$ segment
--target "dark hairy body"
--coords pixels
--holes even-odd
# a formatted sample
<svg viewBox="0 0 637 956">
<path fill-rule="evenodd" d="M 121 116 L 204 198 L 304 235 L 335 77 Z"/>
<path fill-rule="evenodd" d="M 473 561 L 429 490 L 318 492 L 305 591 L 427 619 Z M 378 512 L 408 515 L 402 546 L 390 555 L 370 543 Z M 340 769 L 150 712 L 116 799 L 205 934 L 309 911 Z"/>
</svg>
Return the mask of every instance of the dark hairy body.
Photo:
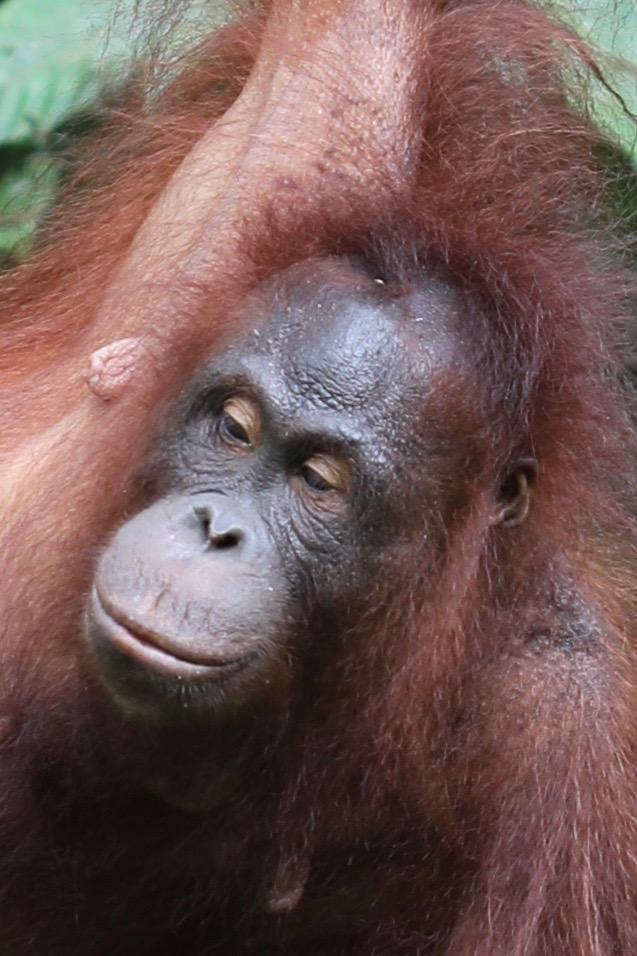
<svg viewBox="0 0 637 956">
<path fill-rule="evenodd" d="M 605 173 L 597 158 L 603 142 L 565 80 L 572 58 L 591 68 L 590 52 L 556 22 L 525 3 L 397 3 L 391 9 L 363 0 L 292 5 L 280 0 L 207 41 L 149 101 L 135 99 L 78 167 L 78 196 L 55 211 L 30 262 L 2 279 L 1 431 L 0 950 L 5 954 L 322 954 L 602 956 L 637 952 L 635 529 L 630 506 L 635 435 L 616 373 L 630 287 L 601 209 Z"/>
</svg>

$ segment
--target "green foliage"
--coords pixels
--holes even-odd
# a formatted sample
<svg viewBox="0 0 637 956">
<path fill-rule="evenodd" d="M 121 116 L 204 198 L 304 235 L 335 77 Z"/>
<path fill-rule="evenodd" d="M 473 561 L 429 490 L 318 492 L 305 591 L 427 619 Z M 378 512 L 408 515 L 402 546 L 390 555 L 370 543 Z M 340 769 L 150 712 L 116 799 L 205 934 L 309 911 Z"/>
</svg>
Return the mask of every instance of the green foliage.
<svg viewBox="0 0 637 956">
<path fill-rule="evenodd" d="M 53 195 L 59 177 L 54 154 L 49 155 L 56 131 L 70 119 L 87 113 L 105 83 L 115 79 L 125 50 L 125 36 L 112 33 L 107 46 L 105 40 L 113 5 L 112 0 L 3 0 L 0 8 L 0 255 L 27 238 Z"/>
<path fill-rule="evenodd" d="M 634 0 L 572 0 L 575 15 L 574 25 L 580 34 L 591 41 L 602 53 L 601 62 L 604 78 L 618 95 L 614 95 L 599 82 L 593 90 L 593 110 L 597 120 L 619 147 L 609 151 L 608 163 L 615 179 L 615 198 L 623 223 L 621 228 L 634 236 L 637 219 L 637 7 Z M 604 53 L 611 55 L 605 59 Z"/>
<path fill-rule="evenodd" d="M 71 114 L 86 107 L 99 90 L 98 64 L 104 43 L 104 3 L 99 0 L 6 0 L 0 9 L 0 143 L 43 142 L 50 131 Z"/>
<path fill-rule="evenodd" d="M 0 180 L 0 257 L 17 246 L 34 230 L 39 218 L 50 202 L 57 184 L 58 174 L 54 163 L 47 157 L 35 151 L 19 154 L 20 158 L 17 162 L 11 165 L 7 162 Z"/>
<path fill-rule="evenodd" d="M 634 121 L 637 116 L 637 7 L 633 0 L 574 0 L 575 26 L 582 35 L 588 38 L 601 50 L 612 55 L 616 60 L 601 63 L 606 78 L 622 99 L 625 109 L 618 109 L 617 100 L 601 87 L 596 88 L 596 112 L 600 120 L 618 140 L 628 154 L 637 160 L 637 128 Z"/>
</svg>

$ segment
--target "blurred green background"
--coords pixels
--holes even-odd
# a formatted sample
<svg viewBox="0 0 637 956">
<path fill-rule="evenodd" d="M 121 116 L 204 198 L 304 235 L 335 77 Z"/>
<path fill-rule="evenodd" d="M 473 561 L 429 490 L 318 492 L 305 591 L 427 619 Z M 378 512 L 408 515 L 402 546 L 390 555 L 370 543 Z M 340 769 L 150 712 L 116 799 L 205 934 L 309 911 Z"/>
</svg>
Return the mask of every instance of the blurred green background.
<svg viewBox="0 0 637 956">
<path fill-rule="evenodd" d="M 0 0 L 0 257 L 28 237 L 55 189 L 59 173 L 55 158 L 74 127 L 90 122 L 92 106 L 103 86 L 116 80 L 126 61 L 127 43 L 124 18 L 118 18 L 112 29 L 113 0 Z"/>
<path fill-rule="evenodd" d="M 136 0 L 0 0 L 0 260 L 9 261 L 12 252 L 26 250 L 31 232 L 54 192 L 61 173 L 61 157 L 70 139 L 90 128 L 97 114 L 95 104 L 101 92 L 114 85 L 124 74 L 135 45 Z M 571 9 L 574 24 L 604 50 L 633 63 L 637 60 L 637 7 L 634 0 L 572 0 Z M 623 155 L 637 162 L 636 127 L 600 87 L 594 91 L 598 115 L 615 136 Z M 630 111 L 637 114 L 637 74 L 611 67 L 609 75 Z M 214 0 L 196 0 L 187 8 L 189 21 L 195 24 L 198 8 L 209 16 Z"/>
</svg>

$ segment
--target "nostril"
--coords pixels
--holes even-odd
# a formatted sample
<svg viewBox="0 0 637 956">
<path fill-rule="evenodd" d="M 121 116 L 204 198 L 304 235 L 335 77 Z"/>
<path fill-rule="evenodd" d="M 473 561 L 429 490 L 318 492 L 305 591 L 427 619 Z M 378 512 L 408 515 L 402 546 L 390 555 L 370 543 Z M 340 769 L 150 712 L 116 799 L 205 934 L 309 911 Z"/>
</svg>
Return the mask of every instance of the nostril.
<svg viewBox="0 0 637 956">
<path fill-rule="evenodd" d="M 210 510 L 206 507 L 197 506 L 193 509 L 196 520 L 203 531 L 204 539 L 208 541 L 210 532 Z"/>
<path fill-rule="evenodd" d="M 216 533 L 209 528 L 208 531 L 208 538 L 213 547 L 218 550 L 226 550 L 236 547 L 240 543 L 241 537 L 238 533 L 234 532 Z"/>
<path fill-rule="evenodd" d="M 228 520 L 229 516 L 222 514 L 217 514 L 215 509 L 205 506 L 195 506 L 194 511 L 198 523 L 203 535 L 203 540 L 207 547 L 211 546 L 216 550 L 227 550 L 237 547 L 242 541 L 244 536 L 241 530 L 232 526 L 233 522 Z"/>
</svg>

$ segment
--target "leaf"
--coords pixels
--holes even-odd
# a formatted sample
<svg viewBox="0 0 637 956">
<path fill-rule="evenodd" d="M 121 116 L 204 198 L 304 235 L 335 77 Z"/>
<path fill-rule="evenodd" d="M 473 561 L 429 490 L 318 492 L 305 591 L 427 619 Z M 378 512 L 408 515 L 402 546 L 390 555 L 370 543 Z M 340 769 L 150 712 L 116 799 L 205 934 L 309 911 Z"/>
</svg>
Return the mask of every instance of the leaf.
<svg viewBox="0 0 637 956">
<path fill-rule="evenodd" d="M 624 61 L 625 70 L 621 68 L 621 64 L 603 64 L 605 74 L 621 97 L 630 113 L 637 118 L 637 8 L 632 0 L 574 0 L 576 22 L 579 32 L 605 52 Z M 596 93 L 596 111 L 602 123 L 609 128 L 632 157 L 637 161 L 637 126 L 635 121 L 618 107 L 617 103 L 607 91 L 597 88 Z"/>
<path fill-rule="evenodd" d="M 16 143 L 42 143 L 49 132 L 65 118 L 89 105 L 103 84 L 105 71 L 113 73 L 123 48 L 123 37 L 113 39 L 106 58 L 104 37 L 112 8 L 111 0 L 8 0 L 0 6 L 0 143 L 4 145 Z"/>
<path fill-rule="evenodd" d="M 37 154 L 32 154 L 26 161 L 0 178 L 0 253 L 12 250 L 15 245 L 26 240 L 31 234 L 53 197 L 57 183 L 57 170 L 48 158 Z"/>
</svg>

